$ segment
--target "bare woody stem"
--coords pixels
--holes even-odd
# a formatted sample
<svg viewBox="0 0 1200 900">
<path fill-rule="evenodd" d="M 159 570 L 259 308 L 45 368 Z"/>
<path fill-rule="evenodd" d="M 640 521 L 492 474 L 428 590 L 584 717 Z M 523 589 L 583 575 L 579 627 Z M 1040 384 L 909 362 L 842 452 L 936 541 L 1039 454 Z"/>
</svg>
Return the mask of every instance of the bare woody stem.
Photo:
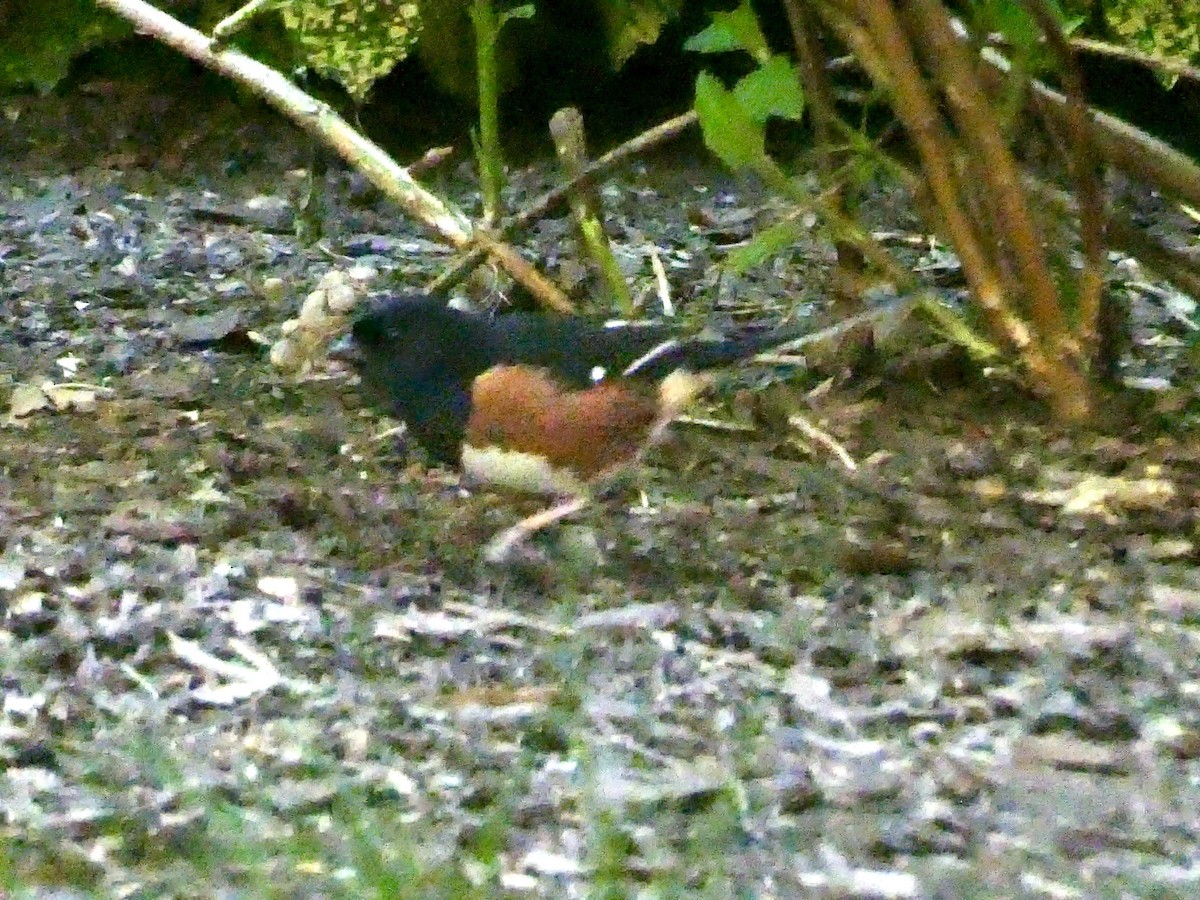
<svg viewBox="0 0 1200 900">
<path fill-rule="evenodd" d="M 1044 256 L 1041 233 L 1028 208 L 1015 161 L 1007 147 L 978 78 L 967 46 L 953 35 L 946 9 L 933 0 L 913 0 L 905 6 L 927 45 L 926 64 L 934 71 L 964 138 L 978 151 L 976 169 L 983 177 L 984 204 L 995 211 L 1003 236 L 996 234 L 997 251 L 1007 243 L 1015 259 L 1016 268 L 1005 282 L 1010 296 L 1027 296 L 1028 312 L 1037 332 L 1052 348 L 1078 356 L 1080 350 L 1067 326 L 1051 272 Z M 884 7 L 882 2 L 871 6 Z"/>
<path fill-rule="evenodd" d="M 1073 45 L 1068 42 L 1046 0 L 1022 0 L 1023 6 L 1038 23 L 1049 47 L 1058 59 L 1058 66 L 1068 98 L 1064 118 L 1066 140 L 1065 155 L 1078 200 L 1081 237 L 1085 266 L 1079 276 L 1076 329 L 1088 360 L 1096 354 L 1100 309 L 1106 263 L 1105 232 L 1105 203 L 1095 146 L 1088 123 L 1084 80 Z"/>
<path fill-rule="evenodd" d="M 831 26 L 852 50 L 878 84 L 891 92 L 899 114 L 907 126 L 917 150 L 933 196 L 963 263 L 964 271 L 983 310 L 996 332 L 1003 335 L 1020 352 L 1033 340 L 1026 326 L 1007 311 L 998 278 L 983 252 L 973 226 L 959 202 L 960 192 L 957 173 L 947 152 L 954 144 L 922 82 L 916 61 L 899 25 L 889 11 L 878 12 L 871 33 L 830 4 L 822 4 L 821 11 Z M 866 1 L 865 7 L 887 6 Z"/>
<path fill-rule="evenodd" d="M 824 0 L 815 4 L 821 16 L 855 54 L 877 85 L 886 90 L 918 153 L 925 180 L 949 237 L 957 250 L 972 291 L 993 333 L 1016 350 L 1031 376 L 1031 383 L 1047 398 L 1060 418 L 1075 422 L 1087 417 L 1091 409 L 1091 391 L 1077 345 L 1066 321 L 1022 192 L 1019 175 L 993 121 L 989 123 L 991 134 L 981 133 L 975 118 L 989 113 L 977 75 L 964 47 L 956 44 L 955 57 L 943 64 L 935 40 L 917 12 L 911 38 L 887 0 Z M 952 74 L 955 88 L 962 73 L 970 78 L 964 92 L 948 98 L 959 129 L 953 134 L 929 90 L 924 72 L 918 62 L 911 40 L 930 41 L 925 61 L 948 97 Z M 1013 298 L 1029 297 L 1029 321 L 1013 306 Z M 1022 236 L 1014 236 L 1009 214 L 1014 210 L 1018 225 L 1029 223 Z M 1023 284 L 1030 273 L 1040 273 L 1035 284 Z M 979 165 L 968 164 L 977 153 L 982 155 Z M 985 173 L 998 160 L 1003 169 Z M 911 7 L 931 0 L 914 0 Z"/>
</svg>

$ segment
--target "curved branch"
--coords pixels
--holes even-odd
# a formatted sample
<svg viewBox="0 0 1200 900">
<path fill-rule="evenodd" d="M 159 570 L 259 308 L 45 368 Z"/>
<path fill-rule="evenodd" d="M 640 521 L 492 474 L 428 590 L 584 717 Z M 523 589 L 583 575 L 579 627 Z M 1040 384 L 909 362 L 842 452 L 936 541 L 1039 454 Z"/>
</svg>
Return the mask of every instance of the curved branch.
<svg viewBox="0 0 1200 900">
<path fill-rule="evenodd" d="M 142 0 L 97 0 L 97 4 L 133 23 L 140 32 L 149 35 L 199 63 L 247 87 L 310 134 L 333 149 L 404 210 L 456 249 L 467 250 L 476 245 L 476 232 L 467 216 L 454 206 L 421 186 L 379 146 L 361 134 L 325 103 L 304 92 L 279 72 L 235 49 L 222 48 L 217 42 Z M 571 309 L 570 303 L 553 283 L 538 274 L 510 247 L 504 247 L 491 238 L 487 248 L 513 277 L 524 285 L 542 302 L 558 309 Z"/>
</svg>

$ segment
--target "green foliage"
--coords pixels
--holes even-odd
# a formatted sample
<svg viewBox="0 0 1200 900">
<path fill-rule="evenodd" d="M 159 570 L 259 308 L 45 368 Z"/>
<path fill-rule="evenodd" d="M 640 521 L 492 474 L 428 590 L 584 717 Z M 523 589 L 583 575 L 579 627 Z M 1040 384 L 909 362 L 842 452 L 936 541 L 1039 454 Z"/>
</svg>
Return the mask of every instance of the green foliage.
<svg viewBox="0 0 1200 900">
<path fill-rule="evenodd" d="M 416 51 L 421 62 L 441 90 L 460 98 L 473 100 L 477 98 L 476 46 L 469 14 L 470 4 L 461 0 L 420 0 L 419 6 L 422 25 L 422 33 Z M 511 84 L 515 70 L 513 57 L 506 46 L 498 49 L 499 82 L 503 87 Z"/>
<path fill-rule="evenodd" d="M 741 275 L 764 263 L 776 255 L 793 246 L 810 230 L 809 226 L 795 217 L 771 225 L 755 234 L 752 240 L 731 250 L 724 264 L 725 270 L 732 274 Z"/>
<path fill-rule="evenodd" d="M 1057 58 L 1042 38 L 1042 29 L 1023 4 L 1002 0 L 972 0 L 969 8 L 970 30 L 981 41 L 983 36 L 1000 33 L 1008 43 L 1007 54 L 1011 62 L 1013 76 L 1005 83 L 1001 100 L 996 107 L 1000 120 L 1010 126 L 1019 123 L 1021 111 L 1026 103 L 1026 95 L 1029 77 L 1043 77 L 1057 65 Z M 1047 4 L 1065 35 L 1070 35 L 1084 23 L 1085 17 L 1081 15 L 1070 15 L 1054 0 L 1048 0 Z"/>
<path fill-rule="evenodd" d="M 1184 64 L 1200 65 L 1200 0 L 1062 0 L 1068 12 L 1089 23 L 1089 34 L 1154 56 Z M 1165 73 L 1163 80 L 1169 89 L 1178 76 Z"/>
<path fill-rule="evenodd" d="M 1173 58 L 1194 64 L 1200 63 L 1200 0 L 1104 0 L 1103 7 L 1108 24 L 1119 41 L 1159 57 Z"/>
<path fill-rule="evenodd" d="M 1056 64 L 1056 58 L 1042 38 L 1042 29 L 1023 4 L 1002 0 L 972 0 L 967 8 L 970 31 L 981 42 L 986 35 L 1001 34 L 1007 43 L 1006 54 L 1012 65 L 1013 76 L 1004 83 L 1000 100 L 995 107 L 1001 121 L 1010 127 L 1019 123 L 1021 110 L 1025 107 L 1028 82 L 1031 77 L 1044 77 Z M 1079 16 L 1069 17 L 1054 0 L 1049 0 L 1048 5 L 1066 35 L 1079 28 L 1084 19 Z"/>
<path fill-rule="evenodd" d="M 24 0 L 9 4 L 0 10 L 0 91 L 30 86 L 41 91 L 50 91 L 66 74 L 74 57 L 109 39 L 129 33 L 130 28 L 125 23 L 97 7 L 93 0 Z"/>
<path fill-rule="evenodd" d="M 686 49 L 709 53 L 746 51 L 758 65 L 729 90 L 711 73 L 701 73 L 696 84 L 695 106 L 706 144 L 727 166 L 736 169 L 750 169 L 762 174 L 778 172 L 765 150 L 765 124 L 770 117 L 800 120 L 804 110 L 804 100 L 796 67 L 788 58 L 771 52 L 748 0 L 732 11 L 715 13 L 709 26 L 686 42 Z"/>
<path fill-rule="evenodd" d="M 737 8 L 728 12 L 714 12 L 711 25 L 685 42 L 685 49 L 708 53 L 716 53 L 743 50 L 749 53 L 761 66 L 771 54 L 755 14 L 748 1 L 744 0 Z"/>
<path fill-rule="evenodd" d="M 499 27 L 502 29 L 504 25 L 513 20 L 529 19 L 534 18 L 536 10 L 534 4 L 528 3 L 517 7 L 502 11 L 499 16 Z"/>
<path fill-rule="evenodd" d="M 293 0 L 279 7 L 285 26 L 295 37 L 310 68 L 341 83 L 355 100 L 361 101 L 375 81 L 406 57 L 417 41 L 421 22 L 418 6 L 413 0 Z"/>
<path fill-rule="evenodd" d="M 419 0 L 423 30 L 417 52 L 423 64 L 442 89 L 459 97 L 472 98 L 476 96 L 475 51 L 468 14 L 471 4 L 462 0 Z M 591 0 L 591 6 L 601 20 L 609 64 L 615 70 L 623 66 L 641 45 L 654 43 L 666 23 L 678 16 L 684 0 Z M 548 34 L 553 42 L 553 16 L 546 15 L 543 22 L 503 39 L 497 49 L 500 88 L 502 92 L 515 85 L 522 61 L 544 50 L 543 37 Z M 553 10 L 554 0 L 542 0 L 548 13 Z"/>
<path fill-rule="evenodd" d="M 762 125 L 755 121 L 733 92 L 729 90 L 714 76 L 706 72 L 699 75 L 696 86 L 695 104 L 706 146 L 728 166 L 734 169 L 756 168 L 766 159 L 765 144 L 765 131 Z"/>
<path fill-rule="evenodd" d="M 973 0 L 970 6 L 972 32 L 977 35 L 1002 34 L 1015 54 L 1033 53 L 1040 39 L 1041 30 L 1022 4 L 1010 2 L 1006 0 Z"/>
<path fill-rule="evenodd" d="M 755 70 L 743 77 L 734 88 L 734 96 L 755 122 L 763 124 L 772 116 L 799 122 L 803 114 L 804 99 L 795 65 L 784 56 L 774 55 L 769 57 Z"/>
<path fill-rule="evenodd" d="M 374 83 L 417 48 L 422 60 L 442 88 L 462 97 L 475 96 L 475 48 L 465 0 L 280 0 L 275 6 L 303 65 L 342 84 L 354 99 L 361 101 Z M 131 31 L 126 22 L 98 8 L 94 0 L 18 0 L 5 4 L 0 0 L 0 91 L 29 87 L 49 91 L 66 75 L 73 60 L 86 51 Z M 679 15 L 684 0 L 591 0 L 603 26 L 609 60 L 614 70 L 620 67 L 643 45 L 655 42 L 666 24 Z M 154 4 L 204 31 L 243 4 L 239 0 L 158 0 Z M 523 53 L 536 52 L 536 41 L 523 51 L 518 41 L 500 48 L 500 84 L 511 87 Z M 529 3 L 498 13 L 503 20 L 531 17 L 536 4 Z M 290 62 L 291 52 L 268 45 L 269 64 Z M 262 39 L 257 32 L 251 38 L 241 33 L 233 41 L 257 57 L 262 46 L 246 47 L 246 40 Z"/>
<path fill-rule="evenodd" d="M 603 20 L 609 58 L 614 69 L 619 69 L 636 51 L 640 46 L 654 43 L 665 25 L 679 14 L 684 0 L 601 0 L 597 8 Z"/>
<path fill-rule="evenodd" d="M 979 36 L 996 33 L 1001 34 L 1008 43 L 1012 54 L 1024 59 L 1038 59 L 1045 48 L 1041 39 L 1042 31 L 1036 20 L 1030 16 L 1024 5 L 1006 0 L 972 0 L 969 7 L 972 32 Z M 1048 0 L 1047 4 L 1065 34 L 1070 35 L 1082 25 L 1086 17 L 1073 10 L 1069 14 L 1054 0 Z"/>
<path fill-rule="evenodd" d="M 469 14 L 474 31 L 480 117 L 479 132 L 472 137 L 480 173 L 486 221 L 493 222 L 499 217 L 503 184 L 503 165 L 499 133 L 499 111 L 500 79 L 497 49 L 502 29 L 509 21 L 532 18 L 535 12 L 533 4 L 528 4 L 497 12 L 494 0 L 473 0 Z"/>
</svg>

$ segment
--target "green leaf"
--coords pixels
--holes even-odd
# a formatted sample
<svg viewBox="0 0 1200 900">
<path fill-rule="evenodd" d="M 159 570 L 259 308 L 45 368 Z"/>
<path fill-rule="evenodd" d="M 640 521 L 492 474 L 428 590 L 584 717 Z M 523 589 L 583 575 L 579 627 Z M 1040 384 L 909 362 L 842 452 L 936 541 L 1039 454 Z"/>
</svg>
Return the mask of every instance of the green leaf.
<svg viewBox="0 0 1200 900">
<path fill-rule="evenodd" d="M 293 0 L 279 9 L 285 26 L 298 42 L 308 67 L 341 83 L 356 100 L 362 100 L 373 83 L 406 57 L 417 41 L 421 22 L 416 0 Z"/>
<path fill-rule="evenodd" d="M 755 14 L 748 1 L 743 0 L 742 4 L 730 12 L 715 12 L 712 16 L 712 24 L 685 42 L 685 49 L 698 52 L 715 53 L 737 50 L 745 50 L 760 64 L 766 62 L 771 54 Z"/>
<path fill-rule="evenodd" d="M 1200 0 L 1108 0 L 1104 5 L 1104 15 L 1117 41 L 1126 46 L 1131 46 L 1158 57 L 1193 64 L 1200 63 Z"/>
<path fill-rule="evenodd" d="M 519 19 L 530 19 L 534 17 L 536 10 L 534 4 L 528 3 L 511 9 L 502 11 L 499 16 L 499 27 L 503 28 L 509 21 Z"/>
<path fill-rule="evenodd" d="M 1065 20 L 1062 24 L 1063 34 L 1069 37 L 1085 25 L 1087 21 L 1086 17 L 1080 16 L 1076 16 Z"/>
<path fill-rule="evenodd" d="M 596 4 L 596 11 L 603 19 L 609 58 L 614 69 L 619 69 L 642 45 L 653 44 L 658 38 L 664 25 L 679 14 L 683 0 L 605 0 Z"/>
<path fill-rule="evenodd" d="M 764 123 L 771 116 L 797 121 L 801 119 L 804 109 L 804 99 L 796 67 L 784 56 L 774 55 L 764 64 L 741 79 L 734 89 L 734 95 L 755 122 Z"/>
<path fill-rule="evenodd" d="M 975 4 L 975 27 L 980 33 L 999 32 L 1011 44 L 1013 53 L 1032 56 L 1035 52 L 1042 33 L 1037 24 L 1021 5 L 1007 0 L 984 0 Z"/>
<path fill-rule="evenodd" d="M 777 254 L 795 245 L 808 230 L 807 226 L 797 218 L 792 218 L 770 226 L 755 235 L 750 242 L 735 249 L 728 254 L 722 268 L 731 274 L 741 275 L 765 262 Z"/>
<path fill-rule="evenodd" d="M 0 90 L 29 86 L 48 92 L 68 73 L 72 60 L 94 47 L 131 32 L 129 23 L 96 6 L 93 0 L 57 0 L 39 3 L 26 0 L 21 3 L 0 4 Z"/>
<path fill-rule="evenodd" d="M 732 92 L 728 91 L 715 76 L 702 72 L 697 78 L 695 104 L 706 146 L 728 166 L 734 169 L 758 169 L 769 162 L 765 152 L 765 138 L 763 126 L 753 120 Z"/>
</svg>

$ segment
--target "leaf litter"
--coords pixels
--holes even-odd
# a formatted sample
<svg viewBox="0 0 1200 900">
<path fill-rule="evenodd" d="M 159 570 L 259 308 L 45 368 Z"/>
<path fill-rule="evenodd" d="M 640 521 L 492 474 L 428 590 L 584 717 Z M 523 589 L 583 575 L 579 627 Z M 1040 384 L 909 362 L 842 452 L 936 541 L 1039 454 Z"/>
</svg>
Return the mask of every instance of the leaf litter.
<svg viewBox="0 0 1200 900">
<path fill-rule="evenodd" d="M 289 133 L 241 125 L 218 152 L 275 145 L 276 157 L 222 181 L 59 164 L 35 154 L 5 172 L 0 198 L 0 404 L 0 600 L 4 651 L 0 743 L 5 873 L 35 894 L 359 893 L 404 879 L 439 895 L 567 896 L 608 887 L 612 892 L 739 889 L 757 896 L 1194 895 L 1200 874 L 1200 612 L 1195 540 L 1200 477 L 1190 385 L 1172 386 L 1168 428 L 1145 412 L 1107 433 L 1059 435 L 1007 383 L 972 377 L 851 378 L 787 364 L 739 373 L 637 473 L 520 568 L 495 572 L 478 561 L 485 540 L 526 512 L 522 501 L 468 490 L 367 414 L 343 372 L 285 376 L 269 364 L 267 348 L 334 264 L 328 251 L 410 286 L 439 271 L 443 258 L 386 207 L 356 200 L 345 172 L 328 176 L 331 233 L 325 246 L 304 246 L 275 220 L 292 208 L 278 188 L 300 153 Z M 684 157 L 657 160 L 606 184 L 615 243 L 644 264 L 633 276 L 641 296 L 652 299 L 665 272 L 680 315 L 744 318 L 821 306 L 830 249 L 815 235 L 783 264 L 725 280 L 713 234 L 742 237 L 772 204 L 753 187 Z M 1193 307 L 1175 302 L 1137 308 L 1147 377 L 1170 380 L 1160 341 Z M 570 233 L 550 221 L 529 240 L 530 255 L 584 280 Z M 552 174 L 536 167 L 514 172 L 513 193 L 532 197 Z"/>
</svg>

